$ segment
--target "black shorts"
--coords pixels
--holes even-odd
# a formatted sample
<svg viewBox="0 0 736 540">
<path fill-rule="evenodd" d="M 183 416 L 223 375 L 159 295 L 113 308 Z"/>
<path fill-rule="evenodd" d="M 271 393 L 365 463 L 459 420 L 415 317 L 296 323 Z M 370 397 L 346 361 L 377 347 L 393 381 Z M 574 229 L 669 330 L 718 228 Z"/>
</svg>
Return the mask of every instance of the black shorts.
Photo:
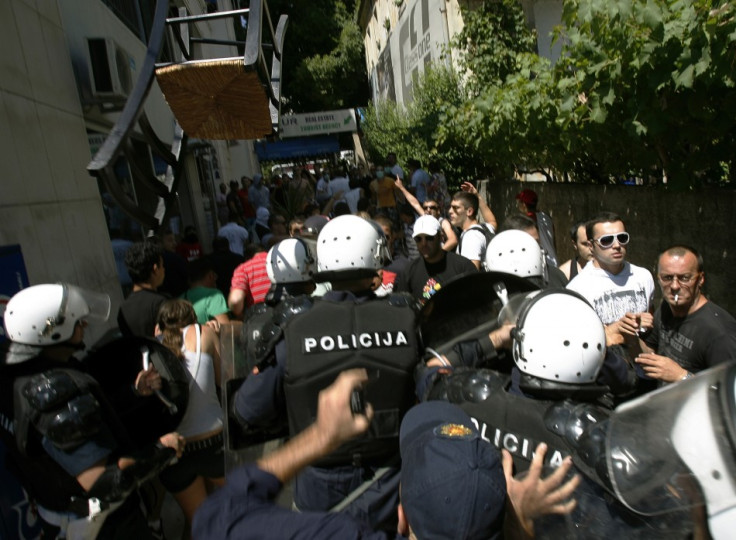
<svg viewBox="0 0 736 540">
<path fill-rule="evenodd" d="M 168 467 L 159 474 L 159 478 L 163 486 L 171 493 L 177 493 L 189 487 L 195 480 L 198 475 L 207 478 L 220 478 L 224 476 L 224 447 L 222 431 L 220 433 L 212 437 L 191 443 L 188 443 L 181 458 L 174 464 Z"/>
</svg>

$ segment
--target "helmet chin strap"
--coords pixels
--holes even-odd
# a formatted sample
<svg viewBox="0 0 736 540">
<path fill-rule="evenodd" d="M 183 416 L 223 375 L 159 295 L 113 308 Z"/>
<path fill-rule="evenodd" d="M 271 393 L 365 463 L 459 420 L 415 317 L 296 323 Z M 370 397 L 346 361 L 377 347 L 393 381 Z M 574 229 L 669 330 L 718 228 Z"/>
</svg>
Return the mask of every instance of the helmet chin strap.
<svg viewBox="0 0 736 540">
<path fill-rule="evenodd" d="M 585 399 L 594 399 L 605 394 L 608 390 L 608 386 L 602 386 L 594 384 L 585 384 L 565 383 L 547 380 L 534 376 L 523 373 L 520 373 L 519 386 L 523 392 L 539 398 L 548 399 L 562 399 L 566 398 Z"/>
</svg>

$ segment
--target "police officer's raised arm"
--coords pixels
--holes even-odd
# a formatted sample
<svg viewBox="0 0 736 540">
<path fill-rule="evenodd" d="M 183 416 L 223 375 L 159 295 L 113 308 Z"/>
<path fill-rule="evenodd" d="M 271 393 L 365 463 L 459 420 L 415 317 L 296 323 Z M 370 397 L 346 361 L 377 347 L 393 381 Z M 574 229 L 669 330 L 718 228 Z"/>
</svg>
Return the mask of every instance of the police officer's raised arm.
<svg viewBox="0 0 736 540">
<path fill-rule="evenodd" d="M 353 369 L 341 373 L 334 383 L 319 394 L 317 421 L 303 431 L 278 450 L 257 461 L 259 468 L 274 475 L 283 483 L 287 482 L 306 466 L 336 449 L 344 442 L 367 430 L 374 412 L 369 403 L 366 407 L 365 415 L 352 413 L 350 405 L 350 397 L 353 390 L 366 382 L 368 377 L 365 369 Z"/>
</svg>

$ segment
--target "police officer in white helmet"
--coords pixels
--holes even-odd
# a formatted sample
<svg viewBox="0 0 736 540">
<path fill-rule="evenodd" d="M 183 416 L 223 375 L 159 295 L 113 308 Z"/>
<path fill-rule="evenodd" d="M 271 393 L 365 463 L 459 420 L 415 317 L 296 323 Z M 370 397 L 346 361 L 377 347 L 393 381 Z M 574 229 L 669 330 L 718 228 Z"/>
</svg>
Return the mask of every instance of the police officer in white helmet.
<svg viewBox="0 0 736 540">
<path fill-rule="evenodd" d="M 297 434 L 310 425 L 315 417 L 318 393 L 333 382 L 340 371 L 354 367 L 367 368 L 372 378 L 379 377 L 379 383 L 366 385 L 366 400 L 372 403 L 377 419 L 367 437 L 345 445 L 310 468 L 296 479 L 294 494 L 295 505 L 302 511 L 345 510 L 376 527 L 395 530 L 398 495 L 398 429 L 403 415 L 414 402 L 413 372 L 420 350 L 412 299 L 406 295 L 396 294 L 379 299 L 373 294 L 374 280 L 389 257 L 385 235 L 377 224 L 353 215 L 336 217 L 324 226 L 317 240 L 317 281 L 330 281 L 332 289 L 308 310 L 293 317 L 286 325 L 271 354 L 271 363 L 261 363 L 258 374 L 247 378 L 235 396 L 234 416 L 249 428 L 287 420 L 291 434 Z"/>
<path fill-rule="evenodd" d="M 316 260 L 314 243 L 298 237 L 293 237 L 282 240 L 272 247 L 267 254 L 266 265 L 267 273 L 272 284 L 271 289 L 266 299 L 267 304 L 275 305 L 286 296 L 310 295 L 315 289 Z"/>
<path fill-rule="evenodd" d="M 135 491 L 138 486 L 155 475 L 183 450 L 183 439 L 175 432 L 162 436 L 156 446 L 141 450 L 131 447 L 126 432 L 99 385 L 72 355 L 84 347 L 83 338 L 87 319 L 107 320 L 111 308 L 108 296 L 67 284 L 45 284 L 30 287 L 19 292 L 8 302 L 4 315 L 5 328 L 11 343 L 0 369 L 0 435 L 7 449 L 12 468 L 38 506 L 45 536 L 73 538 L 151 537 L 146 522 L 140 511 Z M 128 383 L 138 395 L 149 395 L 161 387 L 160 376 L 150 368 Z"/>
<path fill-rule="evenodd" d="M 241 344 L 245 351 L 246 366 L 249 371 L 256 369 L 259 363 L 266 360 L 265 356 L 271 352 L 272 344 L 280 338 L 282 328 L 292 316 L 311 308 L 312 304 L 311 294 L 315 291 L 316 257 L 316 241 L 293 237 L 281 241 L 270 249 L 266 258 L 266 270 L 272 285 L 266 297 L 265 302 L 254 305 L 248 313 L 243 325 L 241 335 Z"/>
</svg>

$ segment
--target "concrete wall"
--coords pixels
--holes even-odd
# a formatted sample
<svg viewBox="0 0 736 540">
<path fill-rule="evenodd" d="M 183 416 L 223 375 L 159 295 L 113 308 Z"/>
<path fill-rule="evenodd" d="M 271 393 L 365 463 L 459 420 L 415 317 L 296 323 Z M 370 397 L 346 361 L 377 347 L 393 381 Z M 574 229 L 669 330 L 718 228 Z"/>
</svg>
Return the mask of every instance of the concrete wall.
<svg viewBox="0 0 736 540">
<path fill-rule="evenodd" d="M 56 1 L 12 0 L 0 2 L 0 47 L 4 52 L 0 57 L 0 156 L 2 175 L 0 203 L 0 245 L 20 244 L 31 284 L 66 281 L 110 294 L 116 307 L 122 298 L 96 181 L 85 171 L 90 155 L 85 123 L 78 96 L 69 53 Z"/>
<path fill-rule="evenodd" d="M 736 191 L 712 188 L 689 192 L 673 192 L 663 188 L 636 186 L 607 186 L 580 184 L 488 182 L 487 189 L 491 206 L 500 224 L 506 216 L 516 212 L 515 195 L 523 188 L 528 187 L 535 190 L 539 197 L 539 208 L 552 216 L 556 227 L 556 244 L 560 262 L 569 259 L 573 253 L 568 234 L 569 229 L 576 220 L 588 218 L 600 211 L 612 211 L 622 216 L 632 237 L 628 250 L 627 260 L 653 271 L 659 252 L 675 243 L 682 243 L 696 247 L 704 256 L 706 273 L 705 291 L 709 298 L 736 316 L 736 290 L 733 286 L 736 266 L 736 237 L 733 233 L 736 228 Z M 662 296 L 657 289 L 657 301 Z"/>
</svg>

